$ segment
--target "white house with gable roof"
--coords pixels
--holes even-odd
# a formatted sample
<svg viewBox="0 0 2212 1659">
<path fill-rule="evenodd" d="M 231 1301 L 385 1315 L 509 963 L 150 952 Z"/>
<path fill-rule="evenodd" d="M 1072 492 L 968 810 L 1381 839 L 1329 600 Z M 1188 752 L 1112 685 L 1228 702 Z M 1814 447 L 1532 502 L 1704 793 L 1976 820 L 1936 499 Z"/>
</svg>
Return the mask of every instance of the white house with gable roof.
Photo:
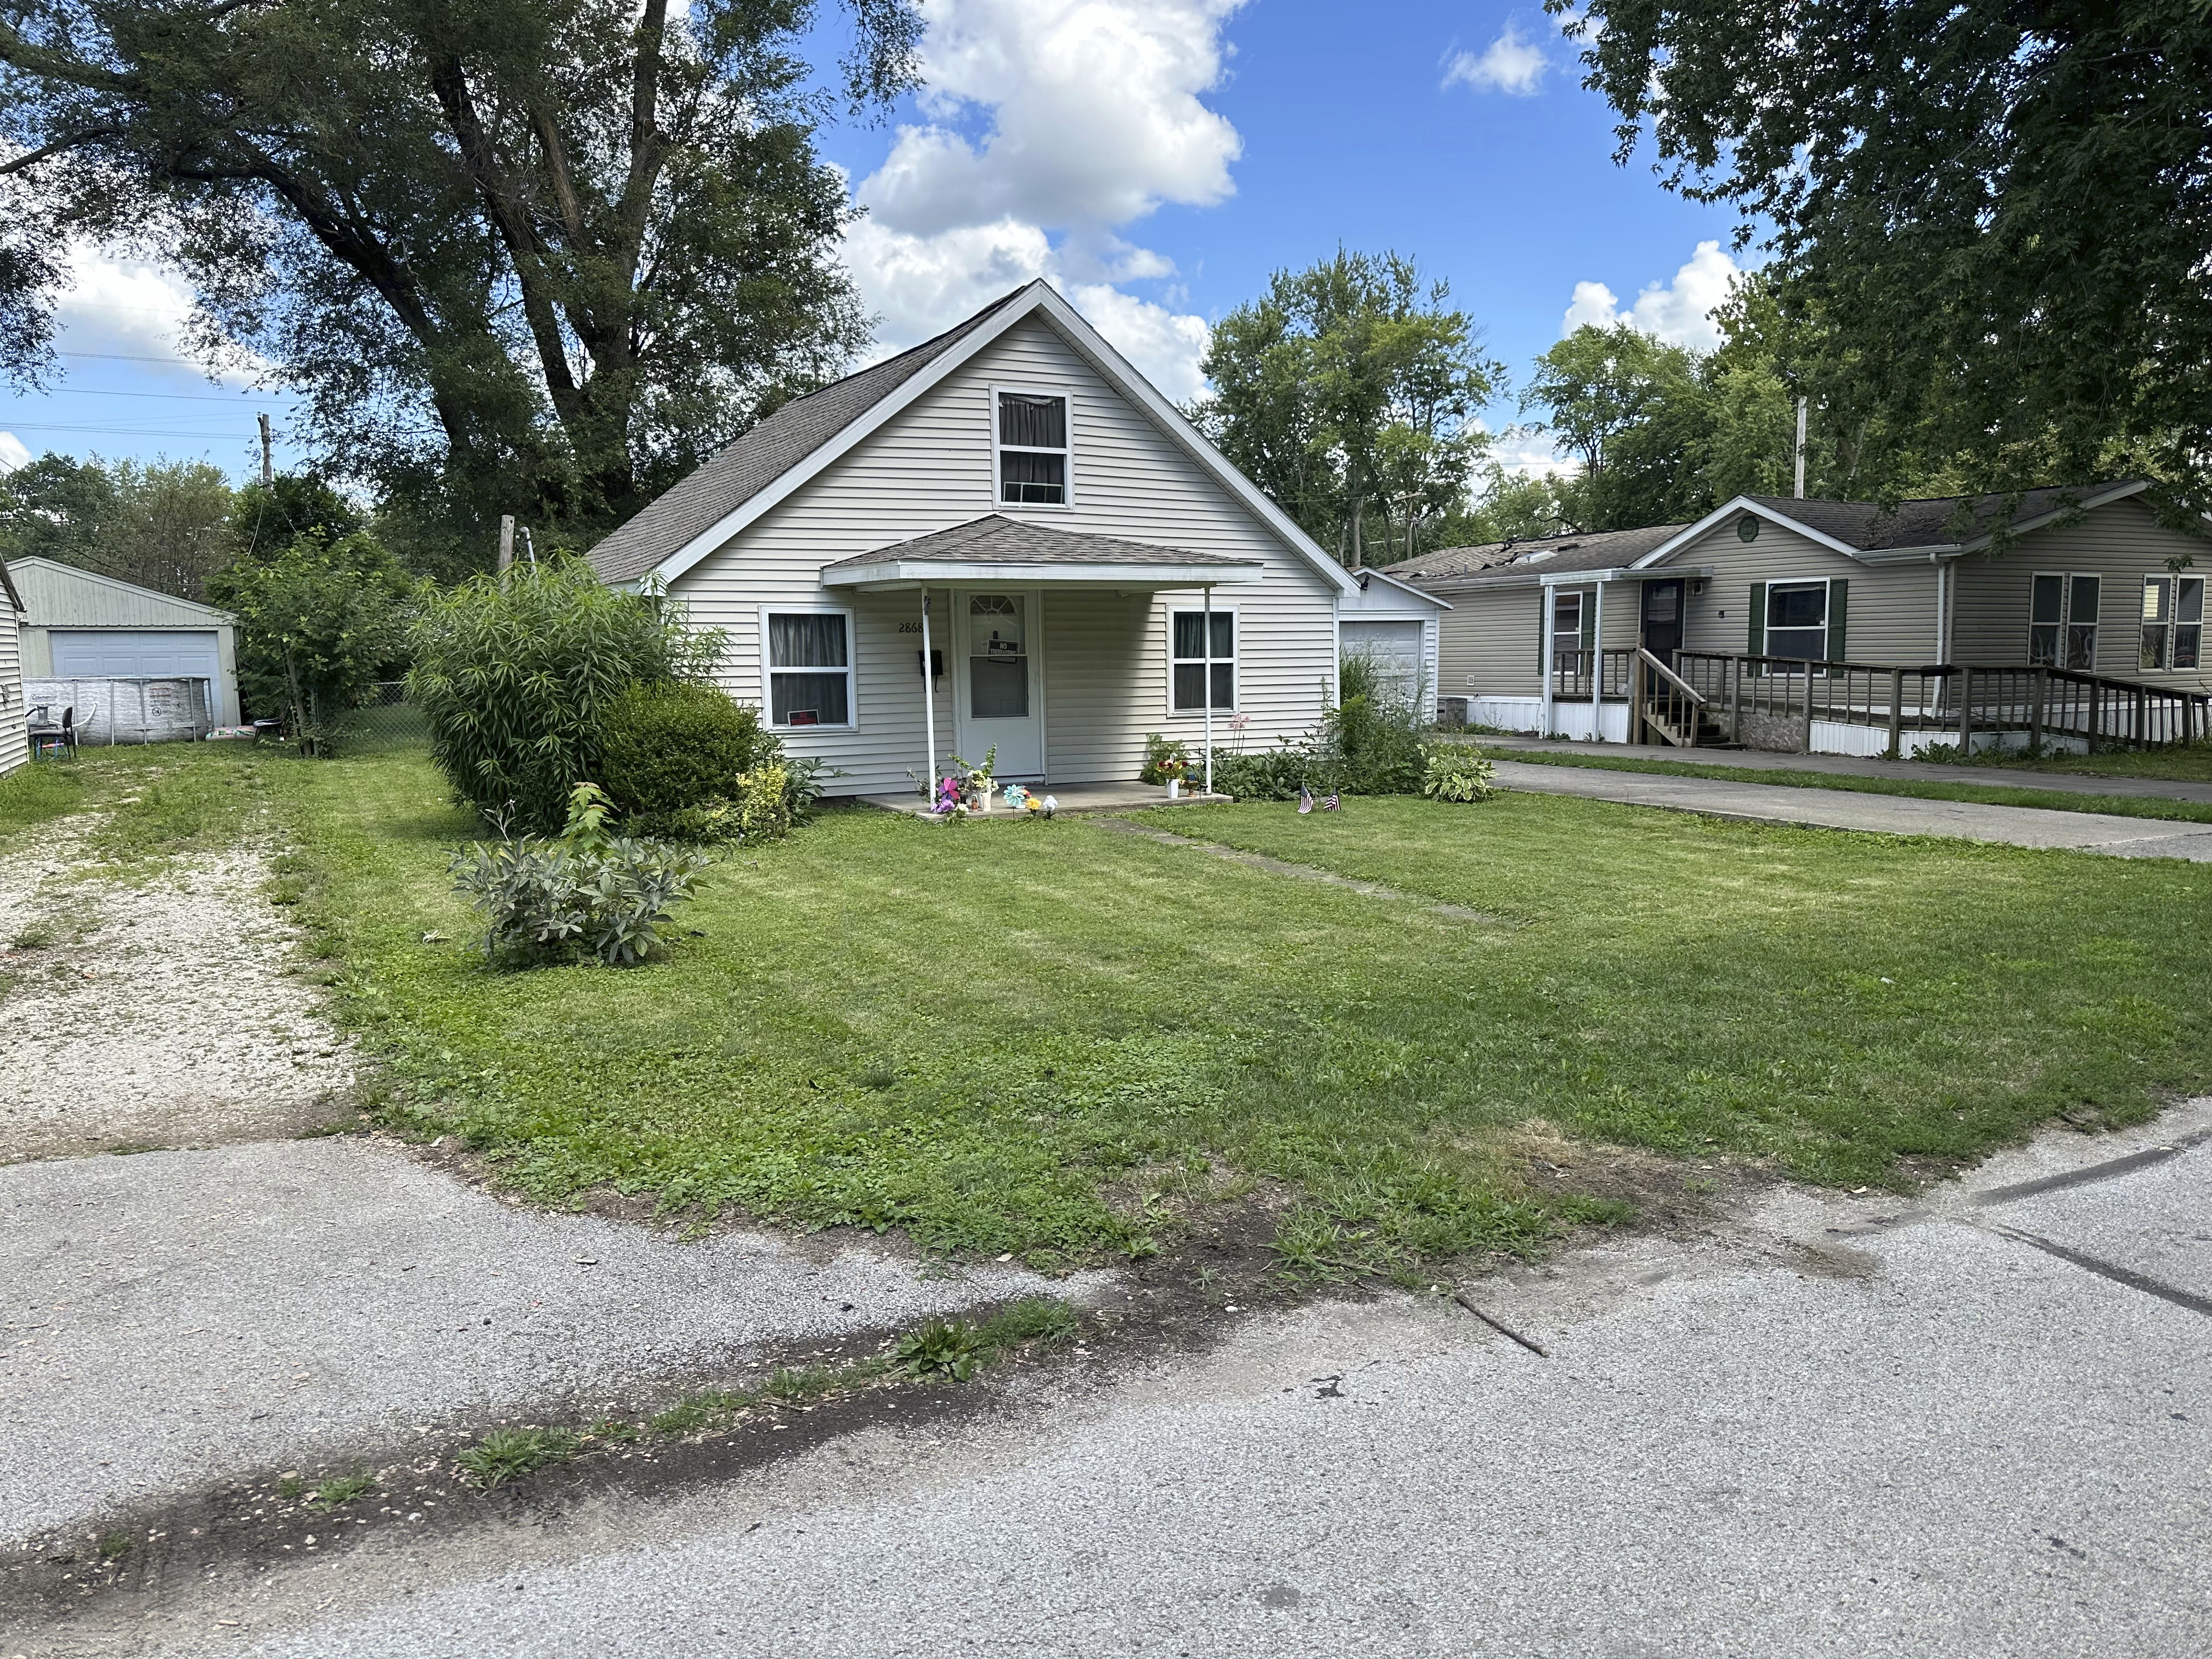
<svg viewBox="0 0 2212 1659">
<path fill-rule="evenodd" d="M 1414 662 L 1413 683 L 1433 698 L 1436 617 L 1449 605 L 1399 582 L 1358 580 L 1296 526 L 1048 285 L 1036 281 L 949 331 L 781 408 L 605 538 L 589 556 L 604 580 L 625 586 L 663 582 L 696 626 L 725 629 L 730 642 L 719 678 L 732 696 L 757 705 L 790 751 L 838 768 L 838 793 L 903 793 L 957 754 L 975 762 L 994 747 L 1000 779 L 1054 785 L 1133 781 L 1151 732 L 1203 746 L 1267 748 L 1308 732 L 1334 700 L 1341 627 Z"/>
</svg>

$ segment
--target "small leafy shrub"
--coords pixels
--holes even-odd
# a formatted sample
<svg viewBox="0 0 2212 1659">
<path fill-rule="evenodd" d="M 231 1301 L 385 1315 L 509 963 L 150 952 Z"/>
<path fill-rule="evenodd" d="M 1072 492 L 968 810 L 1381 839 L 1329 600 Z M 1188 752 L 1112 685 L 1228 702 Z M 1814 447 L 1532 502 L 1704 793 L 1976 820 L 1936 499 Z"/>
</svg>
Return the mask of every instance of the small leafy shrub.
<svg viewBox="0 0 2212 1659">
<path fill-rule="evenodd" d="M 1421 719 L 1414 701 L 1392 690 L 1373 658 L 1357 653 L 1344 657 L 1340 665 L 1338 704 L 1324 716 L 1315 747 L 1325 782 L 1332 788 L 1362 795 L 1410 794 L 1419 792 L 1426 771 Z"/>
<path fill-rule="evenodd" d="M 1924 763 L 1942 764 L 1961 764 L 1965 758 L 1956 743 L 1935 743 L 1923 745 L 1912 751 L 1910 758 Z"/>
<path fill-rule="evenodd" d="M 734 781 L 733 798 L 720 798 L 672 813 L 664 822 L 667 833 L 684 841 L 706 843 L 777 839 L 788 834 L 793 823 L 787 768 L 775 764 L 741 775 Z"/>
<path fill-rule="evenodd" d="M 521 836 L 456 852 L 451 861 L 456 885 L 489 920 L 483 948 L 492 961 L 563 961 L 589 956 L 614 967 L 635 965 L 660 943 L 659 927 L 669 920 L 670 908 L 690 896 L 696 878 L 711 860 L 704 854 L 659 842 L 616 836 L 605 827 L 609 811 L 604 793 L 585 782 L 572 791 L 568 818 L 561 834 L 552 837 Z"/>
<path fill-rule="evenodd" d="M 625 821 L 640 827 L 661 828 L 671 823 L 677 814 L 717 801 L 738 799 L 740 778 L 781 760 L 781 744 L 762 727 L 757 710 L 737 703 L 712 684 L 692 680 L 635 684 L 611 702 L 603 716 L 604 758 L 598 781 Z"/>
<path fill-rule="evenodd" d="M 561 823 L 570 790 L 602 770 L 607 712 L 633 685 L 699 678 L 721 655 L 725 637 L 718 631 L 690 629 L 677 608 L 656 595 L 618 592 L 605 586 L 581 560 L 563 557 L 475 577 L 450 591 L 424 594 L 410 635 L 414 665 L 408 677 L 408 699 L 425 714 L 434 758 L 460 796 L 484 815 L 541 834 Z"/>
<path fill-rule="evenodd" d="M 531 1427 L 493 1430 L 480 1443 L 460 1452 L 456 1461 L 470 1483 L 487 1491 L 523 1475 L 573 1457 L 580 1448 L 580 1437 L 568 1430 Z"/>
<path fill-rule="evenodd" d="M 1498 792 L 1493 764 L 1472 746 L 1459 744 L 1437 744 L 1429 747 L 1421 793 L 1429 798 L 1449 802 L 1472 803 L 1487 799 Z"/>
<path fill-rule="evenodd" d="M 1293 800 L 1316 771 L 1315 756 L 1304 749 L 1280 748 L 1255 753 L 1217 753 L 1214 761 L 1214 788 L 1239 800 Z"/>
<path fill-rule="evenodd" d="M 1194 760 L 1187 744 L 1165 738 L 1162 733 L 1146 733 L 1145 758 L 1139 775 L 1139 781 L 1147 784 L 1164 785 L 1171 773 L 1164 768 L 1169 762 L 1181 762 L 1184 774 L 1188 773 Z M 1220 759 L 1217 754 L 1217 769 Z"/>
<path fill-rule="evenodd" d="M 892 1352 L 893 1361 L 913 1376 L 948 1375 L 958 1381 L 967 1381 L 988 1355 L 981 1333 L 973 1326 L 963 1321 L 935 1320 L 902 1338 Z"/>
</svg>

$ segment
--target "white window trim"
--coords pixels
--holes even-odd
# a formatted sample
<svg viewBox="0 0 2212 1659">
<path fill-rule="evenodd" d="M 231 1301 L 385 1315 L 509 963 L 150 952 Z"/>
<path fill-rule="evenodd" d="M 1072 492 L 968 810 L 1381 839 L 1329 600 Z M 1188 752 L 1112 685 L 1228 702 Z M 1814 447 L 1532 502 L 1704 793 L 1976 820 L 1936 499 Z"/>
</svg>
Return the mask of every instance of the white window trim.
<svg viewBox="0 0 2212 1659">
<path fill-rule="evenodd" d="M 1171 600 L 1165 608 L 1165 635 L 1167 669 L 1164 690 L 1165 714 L 1169 719 L 1202 721 L 1207 711 L 1204 706 L 1178 709 L 1175 698 L 1175 671 L 1178 665 L 1200 662 L 1201 659 L 1176 657 L 1175 641 L 1175 619 L 1179 614 L 1202 615 L 1208 606 Z M 1231 670 L 1231 702 L 1226 705 L 1213 705 L 1214 714 L 1235 714 L 1242 709 L 1241 665 L 1243 630 L 1238 605 L 1233 603 L 1217 603 L 1209 607 L 1214 615 L 1229 614 L 1234 620 L 1232 626 L 1232 653 L 1226 659 L 1210 656 L 1203 659 L 1209 666 L 1226 660 Z M 1211 676 L 1208 672 L 1207 680 L 1210 693 Z"/>
<path fill-rule="evenodd" d="M 2101 617 L 2103 604 L 2112 579 L 2104 572 L 2069 571 L 2046 572 L 2033 574 L 2062 575 L 2064 586 L 2057 659 L 2051 665 L 2068 672 L 2096 673 L 2104 641 Z M 2093 638 L 2088 665 L 2084 668 L 2070 669 L 2066 660 L 2071 631 L 2077 624 L 2074 613 L 2075 583 L 2084 578 L 2098 583 L 2098 613 L 2086 625 L 2092 629 Z M 2138 659 L 2140 647 L 2140 620 L 2138 612 L 2136 638 Z M 2033 625 L 2031 586 L 2031 630 Z M 2140 606 L 2140 588 L 2136 601 Z"/>
<path fill-rule="evenodd" d="M 991 489 L 994 512 L 1013 510 L 1053 513 L 1073 511 L 1078 495 L 1075 458 L 1076 399 L 1073 386 L 994 382 L 990 387 L 989 416 L 992 447 Z M 1064 459 L 1064 500 L 1059 503 L 1008 501 L 1003 495 L 1002 456 L 1007 447 L 1000 441 L 1000 393 L 1061 398 L 1066 407 L 1066 449 L 1058 452 L 1030 446 L 1011 446 L 1017 453 L 1062 453 Z"/>
<path fill-rule="evenodd" d="M 763 728 L 777 732 L 804 732 L 858 730 L 860 723 L 857 691 L 858 640 L 854 610 L 848 607 L 799 603 L 762 605 L 758 613 L 759 659 L 760 662 L 759 706 Z M 780 726 L 773 721 L 772 675 L 780 672 L 830 673 L 840 671 L 824 668 L 777 668 L 771 666 L 769 627 L 771 616 L 835 616 L 844 617 L 848 661 L 843 672 L 847 680 L 848 720 L 841 725 L 823 722 L 812 725 Z"/>
<path fill-rule="evenodd" d="M 2134 672 L 2166 673 L 2199 674 L 2204 672 L 2203 629 L 2212 622 L 2204 613 L 2212 597 L 2212 585 L 2208 585 L 2200 605 L 2199 622 L 2186 625 L 2180 621 L 2180 585 L 2186 580 L 2207 581 L 2203 573 L 2169 572 L 2145 573 L 2138 590 L 2136 662 L 2140 665 L 2142 631 L 2149 624 L 2142 617 L 2141 595 L 2154 580 L 2170 583 L 2169 600 L 2170 614 L 2164 625 L 2166 634 L 2162 662 L 2154 668 L 2138 668 Z M 2177 629 L 2185 625 L 2199 628 L 2198 667 L 2179 668 L 2172 665 Z"/>
<path fill-rule="evenodd" d="M 1547 640 L 1550 648 L 1550 667 L 1556 668 L 1559 653 L 1563 649 L 1582 651 L 1584 623 L 1591 619 L 1592 590 L 1586 588 L 1559 586 L 1550 589 L 1550 604 L 1547 614 Z M 1571 598 L 1576 602 L 1576 623 L 1572 633 L 1573 645 L 1564 647 L 1559 644 L 1563 631 L 1559 625 L 1559 610 L 1562 602 Z"/>
<path fill-rule="evenodd" d="M 1827 661 L 1828 645 L 1832 626 L 1832 593 L 1830 578 L 1787 578 L 1768 580 L 1764 599 L 1768 610 L 1762 628 L 1762 639 L 1765 647 L 1764 654 L 1770 658 L 1784 657 L 1785 653 L 1776 652 L 1772 647 L 1773 624 L 1771 619 L 1773 598 L 1776 588 L 1790 589 L 1819 586 L 1822 592 L 1821 651 L 1815 661 Z M 1825 670 L 1820 670 L 1819 678 L 1826 678 Z"/>
</svg>

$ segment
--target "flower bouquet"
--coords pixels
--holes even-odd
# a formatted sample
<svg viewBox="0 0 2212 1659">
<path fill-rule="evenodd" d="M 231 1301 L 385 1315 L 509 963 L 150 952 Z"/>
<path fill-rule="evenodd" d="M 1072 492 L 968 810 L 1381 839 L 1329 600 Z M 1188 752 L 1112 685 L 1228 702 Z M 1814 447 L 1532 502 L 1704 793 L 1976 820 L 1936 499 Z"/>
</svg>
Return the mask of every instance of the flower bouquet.
<svg viewBox="0 0 2212 1659">
<path fill-rule="evenodd" d="M 1184 782 L 1190 769 L 1190 763 L 1184 757 L 1172 755 L 1162 757 L 1157 763 L 1157 770 L 1163 781 L 1166 784 L 1170 799 L 1178 799 L 1182 793 Z"/>
</svg>

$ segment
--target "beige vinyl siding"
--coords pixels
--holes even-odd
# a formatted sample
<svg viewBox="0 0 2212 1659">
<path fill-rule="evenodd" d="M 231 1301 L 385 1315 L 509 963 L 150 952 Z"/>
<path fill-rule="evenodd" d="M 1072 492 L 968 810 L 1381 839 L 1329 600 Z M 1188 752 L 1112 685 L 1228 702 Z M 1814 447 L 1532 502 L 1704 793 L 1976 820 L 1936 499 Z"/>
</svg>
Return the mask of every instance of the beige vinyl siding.
<svg viewBox="0 0 2212 1659">
<path fill-rule="evenodd" d="M 899 790 L 921 765 L 924 743 L 915 635 L 898 633 L 898 623 L 919 620 L 916 594 L 841 595 L 819 586 L 822 566 L 995 512 L 1076 531 L 1109 534 L 1190 551 L 1265 562 L 1263 583 L 1216 590 L 1239 614 L 1238 702 L 1250 719 L 1246 743 L 1266 745 L 1307 730 L 1323 710 L 1333 670 L 1335 589 L 1106 382 L 1040 317 L 1013 328 L 672 584 L 695 623 L 729 631 L 720 682 L 741 702 L 763 699 L 760 614 L 775 606 L 848 605 L 855 611 L 855 728 L 786 734 L 793 753 L 820 756 L 844 774 L 830 786 L 837 793 Z M 1041 607 L 1048 778 L 1061 782 L 1133 778 L 1150 730 L 1194 740 L 1203 715 L 1168 714 L 1167 608 L 1199 600 L 1196 592 L 1148 597 L 1060 591 Z M 1066 388 L 1073 394 L 1073 505 L 1064 508 L 1004 505 L 994 500 L 991 389 L 999 385 Z M 939 694 L 939 756 L 954 746 L 952 692 L 957 683 L 951 596 L 940 595 L 932 629 L 949 669 Z"/>
<path fill-rule="evenodd" d="M 1936 569 L 1923 561 L 1899 565 L 1869 565 L 1771 522 L 1764 522 L 1755 542 L 1742 542 L 1733 518 L 1716 526 L 1668 559 L 1667 565 L 1711 568 L 1702 593 L 1686 596 L 1685 650 L 1743 654 L 1749 647 L 1753 584 L 1821 578 L 1847 580 L 1845 654 L 1850 661 L 1887 665 L 1917 665 L 1938 660 Z"/>
<path fill-rule="evenodd" d="M 1443 697 L 1540 696 L 1542 687 L 1540 672 L 1541 593 L 1535 586 L 1439 587 L 1434 591 L 1455 607 L 1438 618 L 1438 691 Z"/>
<path fill-rule="evenodd" d="M 0 774 L 12 770 L 27 759 L 27 708 L 20 657 L 21 634 L 15 612 L 0 588 Z"/>
<path fill-rule="evenodd" d="M 2212 672 L 2140 670 L 2139 638 L 2142 577 L 2168 574 L 2166 560 L 2188 556 L 2196 562 L 2185 574 L 2212 577 L 2212 543 L 2161 526 L 2140 501 L 2130 498 L 2095 509 L 2075 523 L 2029 532 L 2000 555 L 1968 555 L 1959 562 L 1959 612 L 1955 640 L 1955 660 L 1977 665 L 2020 665 L 2027 662 L 2032 580 L 2037 571 L 2097 574 L 2101 578 L 2096 673 L 2158 684 L 2212 691 Z"/>
</svg>

